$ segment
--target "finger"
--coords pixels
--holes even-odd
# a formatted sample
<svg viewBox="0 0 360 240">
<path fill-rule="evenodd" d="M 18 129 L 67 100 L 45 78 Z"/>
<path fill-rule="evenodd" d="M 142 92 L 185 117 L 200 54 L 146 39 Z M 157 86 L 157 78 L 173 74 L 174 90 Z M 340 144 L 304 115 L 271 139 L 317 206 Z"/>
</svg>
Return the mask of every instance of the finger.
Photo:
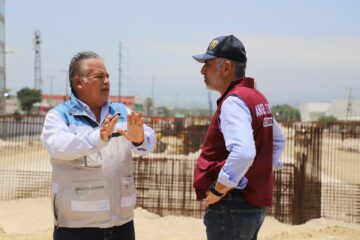
<svg viewBox="0 0 360 240">
<path fill-rule="evenodd" d="M 133 123 L 133 113 L 132 113 L 128 115 L 128 124 L 132 125 Z"/>
<path fill-rule="evenodd" d="M 206 209 L 208 206 L 207 199 L 204 199 L 202 203 L 202 209 Z"/>
<path fill-rule="evenodd" d="M 109 121 L 111 121 L 107 118 L 106 118 L 103 124 L 100 129 L 100 136 L 103 141 L 106 142 L 109 140 L 109 134 L 108 129 Z"/>
<path fill-rule="evenodd" d="M 110 122 L 108 125 L 107 130 L 109 135 L 111 135 L 113 132 L 115 126 L 119 117 L 117 116 L 115 116 Z"/>
<path fill-rule="evenodd" d="M 111 121 L 112 126 L 114 126 L 117 122 L 119 118 L 118 114 L 117 116 L 114 117 Z"/>
<path fill-rule="evenodd" d="M 103 122 L 101 127 L 105 127 L 109 124 L 111 117 L 111 115 L 107 115 Z"/>
<path fill-rule="evenodd" d="M 144 124 L 144 119 L 142 118 L 140 118 L 139 122 L 139 126 L 143 126 Z"/>
<path fill-rule="evenodd" d="M 132 124 L 134 124 L 134 126 L 137 122 L 137 117 L 135 113 L 133 111 L 132 113 Z"/>
<path fill-rule="evenodd" d="M 103 127 L 106 128 L 110 121 L 109 117 L 106 117 L 102 125 L 102 129 Z"/>
<path fill-rule="evenodd" d="M 134 116 L 135 114 L 135 124 L 139 124 L 140 118 L 141 120 L 141 115 L 140 114 L 135 112 Z"/>
<path fill-rule="evenodd" d="M 105 119 L 106 120 L 112 121 L 111 120 L 112 116 L 109 114 L 108 114 Z"/>
<path fill-rule="evenodd" d="M 136 125 L 138 120 L 138 116 L 137 116 L 136 112 L 132 112 L 132 117 L 133 115 L 132 120 L 134 122 L 131 122 L 135 125 Z"/>
</svg>

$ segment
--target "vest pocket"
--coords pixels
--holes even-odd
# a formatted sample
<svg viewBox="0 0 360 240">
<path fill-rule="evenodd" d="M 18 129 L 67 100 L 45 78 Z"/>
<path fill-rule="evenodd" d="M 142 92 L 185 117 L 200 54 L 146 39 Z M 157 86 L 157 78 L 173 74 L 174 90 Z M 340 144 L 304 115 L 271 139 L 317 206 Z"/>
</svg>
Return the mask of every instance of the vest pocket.
<svg viewBox="0 0 360 240">
<path fill-rule="evenodd" d="M 216 162 L 210 161 L 208 161 L 202 158 L 199 158 L 196 163 L 196 168 L 197 168 L 202 171 L 206 171 L 208 170 L 216 164 Z"/>
<path fill-rule="evenodd" d="M 98 152 L 90 154 L 84 156 L 84 167 L 89 168 L 100 168 L 102 165 L 102 155 L 101 151 L 98 151 Z"/>
<path fill-rule="evenodd" d="M 206 197 L 206 192 L 214 181 L 217 180 L 219 172 L 224 164 L 226 162 L 224 161 L 207 161 L 207 160 L 200 157 L 199 157 L 196 164 L 194 174 L 193 187 L 195 188 L 197 195 L 197 199 L 200 200 Z"/>
<path fill-rule="evenodd" d="M 121 218 L 128 218 L 133 217 L 133 211 L 136 205 L 136 192 L 133 177 L 121 177 L 121 189 L 120 196 L 121 194 L 120 201 L 120 214 Z"/>
<path fill-rule="evenodd" d="M 67 224 L 74 222 L 78 225 L 79 224 L 86 226 L 89 223 L 108 221 L 110 218 L 110 209 L 109 190 L 106 181 L 72 181 L 71 184 L 64 186 L 63 194 L 59 208 L 58 207 L 59 212 L 58 217 L 60 222 Z"/>
<path fill-rule="evenodd" d="M 209 173 L 210 169 L 216 164 L 215 162 L 211 162 L 201 158 L 199 158 L 196 163 L 194 175 L 194 180 L 193 185 L 195 188 L 196 189 L 202 189 L 206 191 L 213 181 L 217 179 L 215 178 L 211 178 L 208 173 Z"/>
</svg>

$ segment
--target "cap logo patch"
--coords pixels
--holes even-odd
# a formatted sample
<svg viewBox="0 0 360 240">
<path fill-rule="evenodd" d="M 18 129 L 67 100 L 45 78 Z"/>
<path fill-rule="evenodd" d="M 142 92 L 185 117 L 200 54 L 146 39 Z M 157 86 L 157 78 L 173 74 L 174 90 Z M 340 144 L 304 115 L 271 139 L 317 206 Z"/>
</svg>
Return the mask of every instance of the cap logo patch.
<svg viewBox="0 0 360 240">
<path fill-rule="evenodd" d="M 214 41 L 213 39 L 209 45 L 208 50 L 212 51 L 218 44 L 220 42 L 216 39 L 214 39 Z"/>
</svg>

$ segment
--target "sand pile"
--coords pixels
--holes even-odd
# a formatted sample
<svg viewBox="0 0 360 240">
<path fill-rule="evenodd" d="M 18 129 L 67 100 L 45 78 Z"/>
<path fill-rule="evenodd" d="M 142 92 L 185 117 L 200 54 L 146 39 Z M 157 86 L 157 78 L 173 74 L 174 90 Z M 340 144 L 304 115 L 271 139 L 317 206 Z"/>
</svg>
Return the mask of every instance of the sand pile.
<svg viewBox="0 0 360 240">
<path fill-rule="evenodd" d="M 47 197 L 42 199 L 24 199 L 12 201 L 0 201 L 0 240 L 45 240 L 52 239 L 52 220 L 50 200 Z M 259 236 L 260 240 L 288 240 L 286 239 L 299 240 L 360 240 L 360 225 L 347 223 L 328 219 L 314 219 L 302 225 L 293 226 L 281 223 L 272 217 L 267 217 Z M 205 240 L 206 238 L 204 226 L 201 219 L 177 216 L 171 216 L 161 217 L 157 215 L 140 208 L 135 209 L 135 220 L 136 236 L 138 240 Z"/>
</svg>

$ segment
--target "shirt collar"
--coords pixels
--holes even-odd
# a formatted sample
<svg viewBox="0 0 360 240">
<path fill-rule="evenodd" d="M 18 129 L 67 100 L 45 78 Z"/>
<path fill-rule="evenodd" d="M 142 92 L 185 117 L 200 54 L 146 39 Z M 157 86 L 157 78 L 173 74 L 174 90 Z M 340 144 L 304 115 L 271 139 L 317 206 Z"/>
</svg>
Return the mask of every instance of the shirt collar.
<svg viewBox="0 0 360 240">
<path fill-rule="evenodd" d="M 236 86 L 238 85 L 242 85 L 242 86 L 250 88 L 254 88 L 254 80 L 253 78 L 245 77 L 241 77 L 243 78 L 239 78 L 231 82 L 227 89 L 226 90 L 217 101 L 217 105 L 219 105 L 224 99 L 230 91 L 231 90 Z"/>
<path fill-rule="evenodd" d="M 71 94 L 70 100 L 72 107 L 72 113 L 76 115 L 84 115 L 90 117 L 93 121 L 97 122 L 95 114 L 93 113 L 88 105 L 79 99 L 73 94 Z M 111 104 L 110 100 L 109 100 L 101 107 L 100 122 L 101 123 L 103 122 L 105 118 L 109 113 L 110 104 Z"/>
</svg>

